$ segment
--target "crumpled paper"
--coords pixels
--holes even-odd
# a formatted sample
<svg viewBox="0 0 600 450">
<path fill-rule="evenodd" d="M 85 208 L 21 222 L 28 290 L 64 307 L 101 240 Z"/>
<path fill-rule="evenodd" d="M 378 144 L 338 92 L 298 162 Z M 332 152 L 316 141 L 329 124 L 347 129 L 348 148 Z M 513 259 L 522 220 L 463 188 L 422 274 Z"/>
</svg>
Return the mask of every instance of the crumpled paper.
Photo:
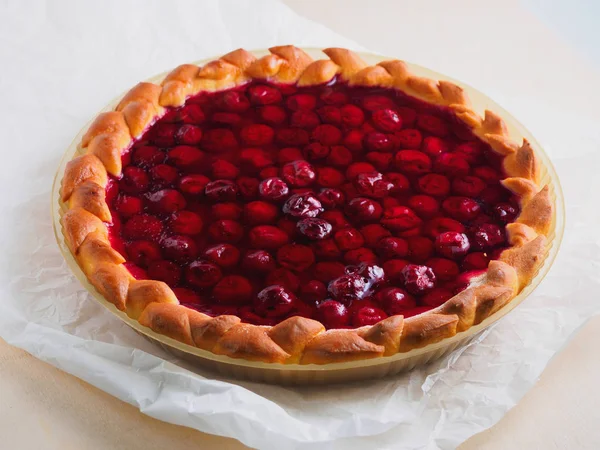
<svg viewBox="0 0 600 450">
<path fill-rule="evenodd" d="M 565 192 L 568 220 L 562 249 L 548 277 L 521 306 L 465 347 L 424 368 L 386 379 L 334 386 L 288 388 L 227 379 L 189 365 L 147 341 L 93 301 L 70 272 L 55 243 L 50 218 L 50 187 L 60 156 L 80 127 L 113 96 L 142 79 L 181 63 L 219 54 L 236 47 L 263 48 L 280 42 L 319 47 L 336 45 L 358 47 L 323 27 L 299 17 L 280 4 L 265 0 L 241 2 L 147 1 L 143 3 L 114 0 L 110 2 L 40 2 L 36 4 L 4 3 L 2 17 L 11 17 L 0 29 L 0 59 L 6 62 L 0 82 L 0 95 L 6 107 L 0 114 L 4 161 L 0 168 L 2 188 L 0 225 L 3 254 L 0 284 L 0 335 L 3 339 L 133 405 L 154 418 L 237 439 L 249 446 L 268 449 L 340 448 L 448 449 L 497 422 L 531 387 L 547 363 L 574 330 L 599 309 L 597 294 L 600 290 L 600 254 L 597 234 L 600 212 L 594 193 L 600 192 L 600 132 L 591 118 L 570 115 L 541 102 L 490 94 L 523 121 L 545 147 L 557 167 Z"/>
</svg>

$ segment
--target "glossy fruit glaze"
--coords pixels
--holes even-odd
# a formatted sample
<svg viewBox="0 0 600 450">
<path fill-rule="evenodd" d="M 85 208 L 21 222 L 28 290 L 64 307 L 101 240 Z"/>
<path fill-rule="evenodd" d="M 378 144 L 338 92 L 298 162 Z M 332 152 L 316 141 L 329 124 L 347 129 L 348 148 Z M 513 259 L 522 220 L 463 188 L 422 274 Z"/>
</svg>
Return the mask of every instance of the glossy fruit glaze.
<svg viewBox="0 0 600 450">
<path fill-rule="evenodd" d="M 171 286 L 182 304 L 211 315 L 236 314 L 245 322 L 270 325 L 297 314 L 319 320 L 328 328 L 357 327 L 375 323 L 390 315 L 412 316 L 437 306 L 467 286 L 469 278 L 486 268 L 505 246 L 505 226 L 518 215 L 518 199 L 501 186 L 501 160 L 446 109 L 432 106 L 390 89 L 350 87 L 337 81 L 324 86 L 302 88 L 253 82 L 228 91 L 192 96 L 183 107 L 171 109 L 123 154 L 123 177 L 110 180 L 106 197 L 114 217 L 110 229 L 111 244 L 126 257 L 128 270 L 137 278 L 159 279 Z"/>
</svg>

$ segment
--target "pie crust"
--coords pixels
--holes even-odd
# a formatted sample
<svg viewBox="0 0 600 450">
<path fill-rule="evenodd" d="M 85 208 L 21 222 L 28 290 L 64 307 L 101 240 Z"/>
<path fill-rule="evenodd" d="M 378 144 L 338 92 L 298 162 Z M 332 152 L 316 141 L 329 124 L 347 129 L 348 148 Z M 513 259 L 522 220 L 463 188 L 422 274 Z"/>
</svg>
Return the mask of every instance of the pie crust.
<svg viewBox="0 0 600 450">
<path fill-rule="evenodd" d="M 270 54 L 259 59 L 246 50 L 238 49 L 200 67 L 188 64 L 177 67 L 158 85 L 142 82 L 128 92 L 113 111 L 102 113 L 95 119 L 83 137 L 79 148 L 86 152 L 67 163 L 59 195 L 66 211 L 61 219 L 66 244 L 90 282 L 102 296 L 130 317 L 154 331 L 189 345 L 221 355 L 253 361 L 287 364 L 323 364 L 377 358 L 424 347 L 455 335 L 478 324 L 510 302 L 532 279 L 545 259 L 548 234 L 554 219 L 554 205 L 549 186 L 540 186 L 540 163 L 527 140 L 519 144 L 510 139 L 504 120 L 490 110 L 481 117 L 471 109 L 469 100 L 462 87 L 447 81 L 437 81 L 412 75 L 403 61 L 392 60 L 369 66 L 350 50 L 330 47 L 322 51 L 330 58 L 315 61 L 302 50 L 291 45 L 269 48 Z M 353 86 L 374 86 L 392 88 L 430 104 L 447 107 L 495 152 L 503 157 L 503 167 L 507 177 L 501 183 L 520 197 L 521 214 L 505 228 L 510 247 L 502 252 L 498 260 L 492 260 L 484 274 L 472 279 L 469 286 L 437 308 L 413 317 L 391 316 L 373 325 L 352 329 L 326 329 L 320 322 L 302 317 L 291 317 L 273 326 L 261 326 L 242 323 L 239 317 L 231 315 L 212 317 L 181 305 L 171 288 L 163 282 L 154 280 L 136 280 L 123 265 L 125 258 L 110 246 L 106 224 L 111 222 L 111 213 L 104 198 L 109 174 L 118 178 L 122 172 L 121 154 L 170 107 L 182 106 L 187 98 L 203 91 L 219 91 L 257 80 L 308 86 L 325 84 L 335 77 Z"/>
</svg>

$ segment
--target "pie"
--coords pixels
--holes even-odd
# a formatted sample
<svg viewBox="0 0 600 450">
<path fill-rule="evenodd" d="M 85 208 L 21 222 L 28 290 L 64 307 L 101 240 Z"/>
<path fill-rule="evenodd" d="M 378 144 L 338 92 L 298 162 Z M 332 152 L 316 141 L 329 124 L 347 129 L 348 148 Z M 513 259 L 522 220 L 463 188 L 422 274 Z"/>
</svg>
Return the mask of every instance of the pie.
<svg viewBox="0 0 600 450">
<path fill-rule="evenodd" d="M 78 155 L 67 164 L 61 186 L 62 226 L 67 245 L 90 282 L 105 299 L 146 327 L 188 345 L 233 358 L 283 364 L 324 364 L 388 356 L 433 344 L 473 327 L 509 303 L 532 279 L 547 255 L 549 233 L 554 223 L 554 198 L 550 186 L 540 185 L 541 162 L 528 142 L 516 143 L 509 136 L 503 118 L 489 110 L 482 117 L 472 110 L 464 89 L 453 83 L 414 76 L 402 61 L 392 60 L 369 66 L 348 49 L 330 48 L 323 51 L 328 58 L 315 61 L 300 48 L 280 45 L 260 59 L 241 48 L 203 66 L 179 65 L 159 85 L 142 82 L 129 91 L 113 111 L 100 113 L 82 138 Z"/>
</svg>

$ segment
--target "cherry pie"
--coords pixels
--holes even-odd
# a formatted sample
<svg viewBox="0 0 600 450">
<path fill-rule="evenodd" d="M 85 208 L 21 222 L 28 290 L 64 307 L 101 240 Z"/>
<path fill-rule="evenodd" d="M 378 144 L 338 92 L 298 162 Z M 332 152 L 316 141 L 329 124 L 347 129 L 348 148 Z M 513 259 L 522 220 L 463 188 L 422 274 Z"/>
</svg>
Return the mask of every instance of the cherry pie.
<svg viewBox="0 0 600 450">
<path fill-rule="evenodd" d="M 201 67 L 185 64 L 172 71 L 160 85 L 141 83 L 128 92 L 113 111 L 100 114 L 82 137 L 81 154 L 67 164 L 61 188 L 63 230 L 68 246 L 92 285 L 120 310 L 156 332 L 219 355 L 276 363 L 321 364 L 386 356 L 435 343 L 481 322 L 513 299 L 535 274 L 545 256 L 546 238 L 553 221 L 553 203 L 548 186 L 539 186 L 539 160 L 526 140 L 520 146 L 510 139 L 502 118 L 487 110 L 482 118 L 473 111 L 463 89 L 452 83 L 413 76 L 402 61 L 394 60 L 368 66 L 354 52 L 336 47 L 324 50 L 329 59 L 314 61 L 302 49 L 281 45 L 262 58 L 238 49 Z"/>
</svg>

